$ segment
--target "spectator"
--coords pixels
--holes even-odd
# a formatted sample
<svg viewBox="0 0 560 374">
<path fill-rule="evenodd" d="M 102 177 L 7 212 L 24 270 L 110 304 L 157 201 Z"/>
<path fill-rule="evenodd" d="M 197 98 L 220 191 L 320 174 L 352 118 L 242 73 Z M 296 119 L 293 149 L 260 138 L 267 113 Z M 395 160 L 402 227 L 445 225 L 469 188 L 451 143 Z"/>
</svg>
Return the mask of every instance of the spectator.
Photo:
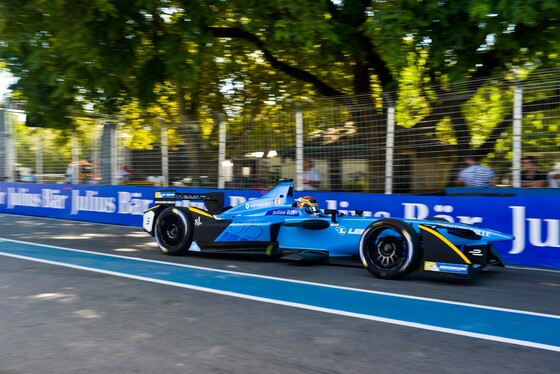
<svg viewBox="0 0 560 374">
<path fill-rule="evenodd" d="M 476 156 L 466 156 L 464 160 L 467 166 L 462 170 L 461 170 L 457 179 L 454 185 L 461 187 L 494 187 L 496 184 L 496 176 L 494 171 L 489 167 L 480 165 Z"/>
<path fill-rule="evenodd" d="M 560 188 L 560 162 L 557 162 L 553 168 L 548 174 L 548 183 L 549 187 L 554 188 Z"/>
<path fill-rule="evenodd" d="M 312 160 L 305 159 L 303 162 L 303 176 L 304 190 L 316 190 L 320 189 L 321 185 L 321 179 L 320 174 L 313 164 Z"/>
<path fill-rule="evenodd" d="M 530 156 L 526 156 L 522 158 L 521 169 L 521 187 L 533 188 L 546 187 L 547 177 L 545 173 L 542 173 L 537 170 L 537 163 L 535 158 Z"/>
<path fill-rule="evenodd" d="M 122 183 L 127 182 L 131 180 L 132 173 L 132 169 L 131 169 L 125 165 L 121 165 L 119 171 L 119 177 Z"/>
<path fill-rule="evenodd" d="M 36 183 L 37 181 L 37 177 L 35 171 L 32 169 L 30 169 L 29 172 L 29 176 L 27 177 L 27 181 L 31 183 Z"/>
</svg>

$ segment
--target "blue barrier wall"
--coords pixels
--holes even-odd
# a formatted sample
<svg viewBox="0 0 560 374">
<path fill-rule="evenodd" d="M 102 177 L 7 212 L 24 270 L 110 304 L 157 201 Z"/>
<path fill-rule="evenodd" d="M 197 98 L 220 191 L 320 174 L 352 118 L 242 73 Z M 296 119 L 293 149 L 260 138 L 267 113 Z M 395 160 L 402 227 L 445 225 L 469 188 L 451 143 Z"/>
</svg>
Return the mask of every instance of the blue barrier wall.
<svg viewBox="0 0 560 374">
<path fill-rule="evenodd" d="M 515 235 L 517 239 L 511 243 L 496 243 L 507 264 L 516 265 L 544 267 L 560 269 L 560 191 L 549 189 L 498 189 L 484 190 L 450 189 L 445 196 L 423 196 L 312 192 L 323 208 L 336 209 L 343 212 L 358 209 L 364 210 L 364 215 L 377 217 L 384 216 L 411 218 L 423 218 L 437 216 L 444 216 L 453 221 L 479 225 Z M 142 226 L 142 212 L 153 204 L 153 194 L 162 187 L 71 185 L 48 185 L 4 183 L 0 185 L 0 212 L 27 215 L 136 226 Z M 224 190 L 227 205 L 236 205 L 259 196 L 264 192 L 249 190 Z M 201 193 L 218 190 L 206 189 L 179 189 L 184 192 Z M 309 193 L 297 192 L 296 197 Z"/>
</svg>

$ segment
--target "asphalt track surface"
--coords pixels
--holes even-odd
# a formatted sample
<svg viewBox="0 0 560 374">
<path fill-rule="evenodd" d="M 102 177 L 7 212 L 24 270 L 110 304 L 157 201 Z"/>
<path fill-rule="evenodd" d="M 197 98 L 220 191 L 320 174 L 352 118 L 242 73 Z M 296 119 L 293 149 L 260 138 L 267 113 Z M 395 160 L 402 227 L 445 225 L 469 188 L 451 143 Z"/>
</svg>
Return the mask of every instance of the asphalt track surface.
<svg viewBox="0 0 560 374">
<path fill-rule="evenodd" d="M 152 238 L 138 228 L 0 214 L 0 374 L 33 373 L 411 373 L 555 373 L 560 371 L 560 272 L 513 268 L 485 270 L 473 283 L 429 278 L 413 275 L 402 281 L 378 280 L 359 268 L 326 265 L 304 266 L 258 258 L 193 256 L 169 257 L 159 252 Z"/>
</svg>

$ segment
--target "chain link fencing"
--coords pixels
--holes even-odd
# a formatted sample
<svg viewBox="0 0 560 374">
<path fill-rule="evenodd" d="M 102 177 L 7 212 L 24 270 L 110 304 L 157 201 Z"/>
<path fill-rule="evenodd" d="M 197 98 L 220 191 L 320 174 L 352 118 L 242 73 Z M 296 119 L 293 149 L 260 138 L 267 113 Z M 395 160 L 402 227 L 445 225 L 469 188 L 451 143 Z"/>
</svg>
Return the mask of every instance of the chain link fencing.
<svg viewBox="0 0 560 374">
<path fill-rule="evenodd" d="M 380 96 L 338 97 L 298 105 L 276 106 L 262 114 L 247 117 L 231 114 L 215 115 L 205 120 L 173 122 L 160 119 L 150 126 L 127 118 L 78 118 L 75 131 L 26 127 L 24 113 L 8 105 L 0 116 L 0 176 L 6 181 L 38 183 L 123 184 L 223 188 L 269 188 L 280 177 L 293 177 L 298 190 L 306 189 L 304 160 L 311 160 L 321 179 L 319 189 L 333 191 L 428 194 L 437 193 L 452 185 L 463 165 L 463 157 L 473 155 L 495 171 L 499 186 L 519 187 L 522 170 L 521 158 L 530 155 L 536 159 L 539 171 L 552 177 L 547 185 L 555 187 L 554 171 L 560 172 L 560 70 L 549 70 L 531 74 L 525 73 L 446 86 L 408 85 L 398 92 Z"/>
</svg>

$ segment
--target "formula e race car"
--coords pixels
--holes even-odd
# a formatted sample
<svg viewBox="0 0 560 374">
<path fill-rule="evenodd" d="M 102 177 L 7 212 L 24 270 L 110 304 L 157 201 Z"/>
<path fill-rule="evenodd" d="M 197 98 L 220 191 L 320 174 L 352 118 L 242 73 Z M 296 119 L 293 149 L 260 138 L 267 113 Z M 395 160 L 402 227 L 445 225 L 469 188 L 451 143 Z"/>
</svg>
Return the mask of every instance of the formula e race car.
<svg viewBox="0 0 560 374">
<path fill-rule="evenodd" d="M 261 197 L 233 207 L 223 208 L 224 194 L 219 192 L 200 194 L 182 193 L 170 190 L 155 192 L 155 206 L 143 213 L 143 229 L 154 237 L 160 249 L 168 255 L 184 255 L 194 252 L 233 253 L 253 253 L 257 252 L 287 260 L 337 262 L 348 261 L 363 265 L 373 276 L 386 279 L 401 279 L 416 270 L 422 273 L 468 278 L 487 266 L 505 266 L 502 259 L 492 242 L 513 240 L 514 236 L 492 230 L 470 225 L 450 222 L 436 218 L 421 220 L 369 217 L 363 217 L 362 211 L 356 210 L 354 214 L 344 215 L 335 210 L 321 210 L 314 198 L 307 196 L 296 199 L 294 195 L 294 187 L 291 179 L 280 179 L 278 185 Z M 185 205 L 190 200 L 202 200 L 206 209 Z"/>
</svg>

